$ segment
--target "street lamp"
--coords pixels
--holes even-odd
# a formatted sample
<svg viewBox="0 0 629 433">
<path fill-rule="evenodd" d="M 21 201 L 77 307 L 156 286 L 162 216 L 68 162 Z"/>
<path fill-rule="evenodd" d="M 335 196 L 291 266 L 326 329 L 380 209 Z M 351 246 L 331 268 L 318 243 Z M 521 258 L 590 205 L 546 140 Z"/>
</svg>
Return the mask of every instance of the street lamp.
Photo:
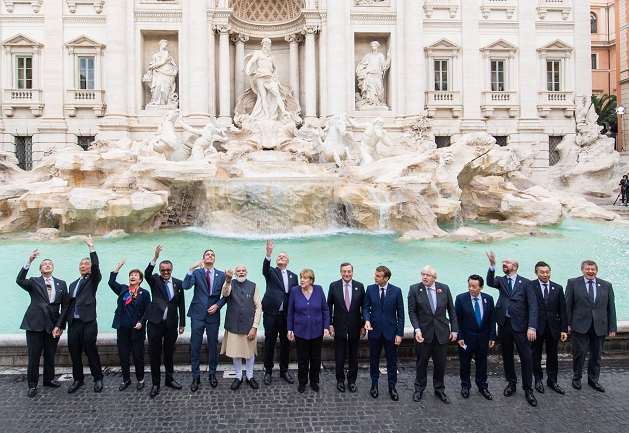
<svg viewBox="0 0 629 433">
<path fill-rule="evenodd" d="M 623 132 L 622 123 L 622 119 L 626 111 L 626 107 L 622 105 L 620 105 L 616 107 L 615 111 L 616 113 L 620 118 L 618 122 L 618 131 L 620 132 L 619 137 L 621 141 L 620 143 L 621 147 L 621 151 L 625 151 L 624 144 L 622 138 L 622 130 Z"/>
</svg>

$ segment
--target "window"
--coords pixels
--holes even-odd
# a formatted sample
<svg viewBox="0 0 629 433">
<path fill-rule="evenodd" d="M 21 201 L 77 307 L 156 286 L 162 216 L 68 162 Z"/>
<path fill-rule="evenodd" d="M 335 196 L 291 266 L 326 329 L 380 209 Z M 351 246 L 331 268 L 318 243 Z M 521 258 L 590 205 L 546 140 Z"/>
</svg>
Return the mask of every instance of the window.
<svg viewBox="0 0 629 433">
<path fill-rule="evenodd" d="M 507 144 L 507 140 L 508 136 L 494 136 L 492 137 L 496 140 L 496 144 L 502 147 L 506 146 Z"/>
<path fill-rule="evenodd" d="M 590 28 L 591 34 L 597 34 L 598 32 L 598 27 L 597 23 L 598 19 L 596 13 L 592 12 L 590 12 Z"/>
<path fill-rule="evenodd" d="M 594 71 L 594 69 L 598 69 L 598 55 L 596 54 L 591 54 L 591 67 Z"/>
<path fill-rule="evenodd" d="M 435 59 L 434 62 L 435 75 L 434 86 L 434 91 L 447 91 L 449 86 L 448 85 L 449 80 L 448 75 L 449 68 L 448 66 L 449 60 L 445 59 Z"/>
<path fill-rule="evenodd" d="M 15 153 L 18 160 L 18 165 L 21 169 L 26 170 L 32 170 L 32 136 L 15 136 Z"/>
<path fill-rule="evenodd" d="M 77 56 L 78 64 L 78 79 L 77 88 L 82 90 L 91 89 L 95 89 L 94 84 L 94 76 L 95 56 Z"/>
<path fill-rule="evenodd" d="M 491 76 L 491 91 L 504 91 L 506 87 L 505 82 L 505 65 L 506 61 L 503 59 L 496 60 L 490 60 Z"/>
<path fill-rule="evenodd" d="M 563 136 L 549 136 L 549 165 L 552 166 L 556 165 L 559 160 L 559 153 L 557 150 L 558 145 L 560 144 L 563 139 Z"/>
<path fill-rule="evenodd" d="M 77 144 L 85 150 L 88 150 L 92 142 L 95 141 L 95 136 L 77 136 Z"/>
<path fill-rule="evenodd" d="M 33 60 L 32 56 L 24 56 L 20 55 L 15 57 L 16 61 L 16 89 L 33 89 Z"/>
<path fill-rule="evenodd" d="M 547 60 L 546 64 L 547 86 L 547 91 L 561 91 L 561 61 L 557 60 Z"/>
<path fill-rule="evenodd" d="M 437 147 L 438 148 L 450 147 L 450 136 L 435 136 L 435 140 Z"/>
</svg>

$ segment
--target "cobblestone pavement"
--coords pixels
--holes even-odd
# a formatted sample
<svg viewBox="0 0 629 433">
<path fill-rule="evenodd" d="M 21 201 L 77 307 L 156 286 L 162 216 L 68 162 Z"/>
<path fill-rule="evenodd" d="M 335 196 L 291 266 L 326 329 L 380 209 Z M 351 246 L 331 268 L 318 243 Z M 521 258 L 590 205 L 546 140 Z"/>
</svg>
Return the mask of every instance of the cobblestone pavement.
<svg viewBox="0 0 629 433">
<path fill-rule="evenodd" d="M 296 385 L 289 385 L 274 374 L 271 386 L 262 385 L 262 371 L 256 370 L 256 377 L 261 384 L 259 390 L 252 390 L 245 383 L 235 392 L 230 390 L 232 378 L 219 375 L 219 388 L 211 389 L 205 375 L 198 393 L 189 392 L 190 379 L 189 372 L 177 371 L 175 377 L 185 387 L 180 392 L 163 387 L 156 399 L 149 399 L 149 386 L 138 392 L 133 384 L 122 393 L 117 390 L 122 378 L 117 371 L 105 374 L 105 388 L 101 394 L 94 393 L 91 379 L 73 395 L 66 393 L 71 379 L 64 374 L 62 388 L 55 389 L 39 387 L 36 398 L 28 399 L 25 373 L 0 375 L 0 431 L 7 433 L 20 432 L 193 432 L 200 431 L 251 432 L 552 432 L 629 432 L 629 416 L 626 405 L 629 400 L 629 358 L 604 359 L 601 381 L 607 392 L 598 393 L 585 384 L 581 392 L 571 388 L 570 360 L 561 360 L 559 382 L 566 391 L 564 397 L 547 389 L 545 394 L 536 393 L 539 405 L 536 409 L 528 405 L 520 387 L 514 397 L 506 398 L 502 394 L 505 383 L 499 370 L 491 372 L 489 388 L 495 399 L 487 402 L 473 387 L 469 400 L 461 398 L 457 362 L 450 360 L 446 380 L 446 392 L 452 401 L 448 406 L 435 398 L 430 389 L 432 383 L 429 370 L 429 388 L 419 404 L 412 401 L 414 366 L 408 362 L 400 364 L 397 389 L 401 400 L 394 403 L 388 396 L 385 376 L 381 375 L 379 399 L 372 399 L 369 394 L 370 382 L 367 368 L 360 368 L 357 393 L 339 393 L 335 387 L 336 382 L 333 370 L 328 367 L 322 371 L 321 392 L 317 394 L 307 386 L 305 394 L 298 394 Z M 492 360 L 493 369 L 501 368 L 500 362 Z M 220 365 L 227 370 L 230 365 Z"/>
</svg>

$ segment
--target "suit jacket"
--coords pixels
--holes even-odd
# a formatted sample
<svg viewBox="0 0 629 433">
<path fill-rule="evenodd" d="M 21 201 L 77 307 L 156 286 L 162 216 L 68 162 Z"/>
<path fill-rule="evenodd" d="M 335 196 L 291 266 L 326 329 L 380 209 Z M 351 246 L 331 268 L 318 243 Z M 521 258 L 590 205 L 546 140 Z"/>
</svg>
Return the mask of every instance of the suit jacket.
<svg viewBox="0 0 629 433">
<path fill-rule="evenodd" d="M 544 335 L 544 332 L 549 332 L 554 340 L 559 340 L 561 332 L 567 332 L 568 322 L 566 310 L 566 304 L 563 287 L 553 281 L 549 281 L 549 293 L 546 300 L 544 300 L 542 288 L 540 281 L 536 278 L 531 281 L 532 291 L 535 293 L 538 307 L 538 320 L 536 328 L 538 336 Z"/>
<path fill-rule="evenodd" d="M 449 340 L 450 332 L 458 332 L 458 327 L 455 309 L 451 293 L 448 286 L 439 282 L 435 282 L 436 296 L 436 302 L 435 313 L 433 314 L 426 288 L 422 283 L 411 285 L 409 289 L 408 300 L 408 310 L 410 320 L 414 329 L 420 329 L 424 338 L 426 343 L 431 343 L 435 336 L 440 344 L 448 344 Z M 446 311 L 449 315 L 446 319 Z"/>
<path fill-rule="evenodd" d="M 100 270 L 98 257 L 96 251 L 90 252 L 91 268 L 90 273 L 83 278 L 81 284 L 78 289 L 78 293 L 73 297 L 75 289 L 81 278 L 78 279 L 71 283 L 69 288 L 70 304 L 67 314 L 68 325 L 71 325 L 74 320 L 74 314 L 75 306 L 78 311 L 79 319 L 83 322 L 89 322 L 97 319 L 96 307 L 96 294 L 102 275 Z"/>
<path fill-rule="evenodd" d="M 167 329 L 175 329 L 179 327 L 185 327 L 185 301 L 184 292 L 182 286 L 182 281 L 173 277 L 172 283 L 174 295 L 170 301 L 168 299 L 168 294 L 165 287 L 163 279 L 157 274 L 152 274 L 155 264 L 149 263 L 144 273 L 146 282 L 148 283 L 152 294 L 152 300 L 145 312 L 144 319 L 154 324 L 161 324 L 165 309 L 168 307 L 166 322 Z"/>
<path fill-rule="evenodd" d="M 495 306 L 497 323 L 502 326 L 505 322 L 507 310 L 509 310 L 511 325 L 514 331 L 519 332 L 526 332 L 528 328 L 536 328 L 538 320 L 538 310 L 536 298 L 529 285 L 530 281 L 518 274 L 513 290 L 512 294 L 509 293 L 508 284 L 506 276 L 495 277 L 495 271 L 490 268 L 487 273 L 486 282 L 488 286 L 499 290 L 499 297 Z"/>
<path fill-rule="evenodd" d="M 581 275 L 580 277 L 569 279 L 566 288 L 566 300 L 567 322 L 573 331 L 584 334 L 588 332 L 591 325 L 593 324 L 596 335 L 600 337 L 605 336 L 610 332 L 617 332 L 617 325 L 614 295 L 612 284 L 599 278 L 596 278 L 597 288 L 597 295 L 593 305 L 588 295 L 584 279 Z"/>
<path fill-rule="evenodd" d="M 26 311 L 22 322 L 20 328 L 29 331 L 45 331 L 50 334 L 55 327 L 65 329 L 65 319 L 69 305 L 69 299 L 66 282 L 57 278 L 53 277 L 55 296 L 54 302 L 50 303 L 43 276 L 26 278 L 28 269 L 21 268 L 16 280 L 16 283 L 22 288 L 30 294 L 31 301 Z"/>
<path fill-rule="evenodd" d="M 301 338 L 309 340 L 321 337 L 325 329 L 329 328 L 330 318 L 329 311 L 324 292 L 321 286 L 317 285 L 313 285 L 313 290 L 310 299 L 306 299 L 300 286 L 292 287 L 289 298 L 287 317 L 287 331 L 293 331 L 295 336 Z"/>
<path fill-rule="evenodd" d="M 263 312 L 272 315 L 276 315 L 283 302 L 283 310 L 286 314 L 289 298 L 290 288 L 298 285 L 299 281 L 297 275 L 287 269 L 289 293 L 285 292 L 284 284 L 280 268 L 270 266 L 270 261 L 264 258 L 262 272 L 266 281 L 266 290 L 262 300 L 262 306 Z"/>
<path fill-rule="evenodd" d="M 190 274 L 186 274 L 182 284 L 183 289 L 187 290 L 194 286 L 194 292 L 192 300 L 188 310 L 188 316 L 197 320 L 207 321 L 210 323 L 220 323 L 220 310 L 226 302 L 225 298 L 221 296 L 222 288 L 225 282 L 225 273 L 212 267 L 210 272 L 212 280 L 212 293 L 209 293 L 205 268 L 197 268 Z M 210 316 L 207 312 L 208 308 L 216 303 L 218 310 Z"/>
<path fill-rule="evenodd" d="M 470 294 L 466 292 L 457 296 L 455 302 L 456 315 L 459 327 L 459 333 L 456 340 L 463 340 L 468 347 L 468 350 L 478 347 L 484 349 L 488 349 L 489 341 L 496 341 L 496 315 L 493 298 L 489 295 L 484 293 L 480 293 L 483 311 L 480 328 L 478 325 Z"/>
<path fill-rule="evenodd" d="M 125 284 L 121 284 L 116 281 L 117 273 L 111 272 L 108 285 L 117 296 L 117 307 L 114 313 L 112 328 L 117 329 L 121 328 L 121 317 L 122 311 L 127 308 L 133 308 L 131 315 L 134 321 L 133 325 L 139 322 L 143 325 L 141 329 L 132 329 L 132 340 L 144 340 L 146 333 L 146 320 L 144 314 L 151 300 L 149 292 L 141 287 L 138 288 L 136 299 L 132 302 L 131 307 L 126 305 L 124 298 L 128 291 L 129 286 Z"/>
<path fill-rule="evenodd" d="M 380 305 L 380 287 L 376 284 L 368 285 L 365 295 L 363 306 L 363 317 L 364 321 L 369 321 L 373 329 L 369 331 L 368 338 L 379 338 L 382 336 L 387 340 L 394 340 L 396 336 L 403 337 L 404 327 L 404 309 L 402 293 L 400 288 L 391 284 L 388 284 L 384 305 Z"/>
<path fill-rule="evenodd" d="M 350 308 L 348 312 L 345 304 L 344 291 L 344 281 L 341 279 L 330 284 L 327 301 L 330 312 L 331 320 L 331 325 L 334 326 L 335 336 L 341 338 L 360 339 L 360 331 L 364 324 L 362 313 L 365 291 L 363 284 L 352 279 Z"/>
</svg>

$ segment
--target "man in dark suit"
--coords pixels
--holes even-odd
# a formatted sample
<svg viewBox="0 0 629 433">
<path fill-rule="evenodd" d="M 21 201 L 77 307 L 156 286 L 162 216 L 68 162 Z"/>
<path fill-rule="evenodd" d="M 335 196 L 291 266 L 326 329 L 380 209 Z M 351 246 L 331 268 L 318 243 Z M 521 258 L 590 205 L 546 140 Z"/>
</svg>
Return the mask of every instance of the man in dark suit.
<svg viewBox="0 0 629 433">
<path fill-rule="evenodd" d="M 379 396 L 378 384 L 379 374 L 379 360 L 383 345 L 386 358 L 389 393 L 392 400 L 398 401 L 399 396 L 395 387 L 397 380 L 397 353 L 396 346 L 401 345 L 404 328 L 404 310 L 402 292 L 400 288 L 388 283 L 392 272 L 385 266 L 378 266 L 375 271 L 374 280 L 375 284 L 369 285 L 366 291 L 363 306 L 363 318 L 365 322 L 364 326 L 368 333 L 370 357 L 370 375 L 372 383 L 370 394 L 374 399 Z"/>
<path fill-rule="evenodd" d="M 572 334 L 573 372 L 572 386 L 576 389 L 581 389 L 581 378 L 586 354 L 589 346 L 590 352 L 590 358 L 588 364 L 588 384 L 597 391 L 604 392 L 604 388 L 599 383 L 599 378 L 601 362 L 601 353 L 606 336 L 615 337 L 617 329 L 616 313 L 614 295 L 612 284 L 604 280 L 597 278 L 598 266 L 594 261 L 586 260 L 581 263 L 582 276 L 569 279 L 566 288 L 566 302 L 568 329 Z"/>
<path fill-rule="evenodd" d="M 567 321 L 565 297 L 562 286 L 551 281 L 551 268 L 547 263 L 540 261 L 535 266 L 535 272 L 537 279 L 531 281 L 532 288 L 535 293 L 538 307 L 538 320 L 536 328 L 536 340 L 531 343 L 533 370 L 535 381 L 535 388 L 540 394 L 544 392 L 542 363 L 542 353 L 544 342 L 546 347 L 546 355 L 547 385 L 557 393 L 564 394 L 564 390 L 557 384 L 558 364 L 558 341 L 561 337 L 562 342 L 567 340 Z"/>
<path fill-rule="evenodd" d="M 451 293 L 447 285 L 436 282 L 437 272 L 432 266 L 427 265 L 422 268 L 421 273 L 422 282 L 409 286 L 408 305 L 409 317 L 413 327 L 416 343 L 417 357 L 413 401 L 420 401 L 427 384 L 427 370 L 428 363 L 431 357 L 434 365 L 433 379 L 434 394 L 444 403 L 451 403 L 445 392 L 444 377 L 445 373 L 448 341 L 456 341 L 458 330 L 456 315 Z"/>
<path fill-rule="evenodd" d="M 94 392 L 101 392 L 103 388 L 103 376 L 100 358 L 96 346 L 98 330 L 96 308 L 96 294 L 102 275 L 99 266 L 99 261 L 94 247 L 94 243 L 90 235 L 85 240 L 90 252 L 90 257 L 81 260 L 79 266 L 80 278 L 71 283 L 69 288 L 70 304 L 67 312 L 68 328 L 68 347 L 72 363 L 73 384 L 68 388 L 68 393 L 75 393 L 84 383 L 84 378 L 82 357 L 83 352 L 87 357 L 91 375 L 94 379 Z"/>
<path fill-rule="evenodd" d="M 159 265 L 159 274 L 153 274 L 154 267 L 162 250 L 162 246 L 158 244 L 153 258 L 145 270 L 145 278 L 151 290 L 152 298 L 144 317 L 147 321 L 147 331 L 151 366 L 152 386 L 149 397 L 153 398 L 159 394 L 161 378 L 160 367 L 161 363 L 162 349 L 164 353 L 165 379 L 165 386 L 179 390 L 183 387 L 174 379 L 174 361 L 173 361 L 175 346 L 178 335 L 183 333 L 185 329 L 185 299 L 181 280 L 172 277 L 173 265 L 169 260 L 163 260 Z"/>
<path fill-rule="evenodd" d="M 25 314 L 20 328 L 26 330 L 26 336 L 28 355 L 27 380 L 28 390 L 28 397 L 35 397 L 39 376 L 40 358 L 43 350 L 44 362 L 44 369 L 43 386 L 57 388 L 62 385 L 55 379 L 54 359 L 59 339 L 65 327 L 65 318 L 69 304 L 69 298 L 65 281 L 52 277 L 54 267 L 51 259 L 44 259 L 39 267 L 42 276 L 38 277 L 25 278 L 32 263 L 40 254 L 37 249 L 31 253 L 27 262 L 20 270 L 16 280 L 17 284 L 29 293 L 31 300 Z"/>
<path fill-rule="evenodd" d="M 270 264 L 271 256 L 275 245 L 272 240 L 268 240 L 266 246 L 266 254 L 263 264 L 262 272 L 266 282 L 266 290 L 262 300 L 263 322 L 265 332 L 264 355 L 264 366 L 265 370 L 264 385 L 270 385 L 272 379 L 273 361 L 276 342 L 279 334 L 280 344 L 280 376 L 290 384 L 294 384 L 294 376 L 288 371 L 289 351 L 290 343 L 288 339 L 287 324 L 287 313 L 290 289 L 300 284 L 297 275 L 287 269 L 289 258 L 286 252 L 280 252 L 277 257 L 275 269 Z"/>
<path fill-rule="evenodd" d="M 215 253 L 209 249 L 204 252 L 202 260 L 192 265 L 183 281 L 183 288 L 187 290 L 194 286 L 194 295 L 188 310 L 188 315 L 191 319 L 191 366 L 192 376 L 191 391 L 196 392 L 200 383 L 200 355 L 204 331 L 207 335 L 209 355 L 209 383 L 214 389 L 218 384 L 216 374 L 219 353 L 218 340 L 218 335 L 220 324 L 220 310 L 225 303 L 225 298 L 221 298 L 221 292 L 225 279 L 225 273 L 214 268 L 215 260 Z"/>
<path fill-rule="evenodd" d="M 345 375 L 344 371 L 346 347 L 349 351 L 349 365 L 347 377 L 349 391 L 353 393 L 357 391 L 356 381 L 358 369 L 358 347 L 359 339 L 364 337 L 365 333 L 362 309 L 365 293 L 363 284 L 353 279 L 353 266 L 349 263 L 344 263 L 340 265 L 341 279 L 330 284 L 327 302 L 329 307 L 331 318 L 331 324 L 329 328 L 330 335 L 334 337 L 337 390 L 345 393 Z"/>
<path fill-rule="evenodd" d="M 496 318 L 498 325 L 498 338 L 500 343 L 505 374 L 508 383 L 504 391 L 506 397 L 512 396 L 516 391 L 517 378 L 515 368 L 513 344 L 516 345 L 521 361 L 522 379 L 526 400 L 531 406 L 536 407 L 537 403 L 533 390 L 532 360 L 530 343 L 536 339 L 537 313 L 537 304 L 535 294 L 532 290 L 529 280 L 517 274 L 519 265 L 516 260 L 508 258 L 502 261 L 502 270 L 507 275 L 495 277 L 495 254 L 491 251 L 487 254 L 490 264 L 486 280 L 488 286 L 499 290 L 499 296 L 496 306 Z"/>
<path fill-rule="evenodd" d="M 459 294 L 455 301 L 455 308 L 459 330 L 458 338 L 460 367 L 461 391 L 462 397 L 468 399 L 471 386 L 470 374 L 471 370 L 471 361 L 473 357 L 476 365 L 475 381 L 480 393 L 488 400 L 492 400 L 492 396 L 488 389 L 487 376 L 487 363 L 488 349 L 494 347 L 496 339 L 496 323 L 494 301 L 492 297 L 481 292 L 485 283 L 481 276 L 475 274 L 468 277 L 468 293 Z"/>
</svg>

